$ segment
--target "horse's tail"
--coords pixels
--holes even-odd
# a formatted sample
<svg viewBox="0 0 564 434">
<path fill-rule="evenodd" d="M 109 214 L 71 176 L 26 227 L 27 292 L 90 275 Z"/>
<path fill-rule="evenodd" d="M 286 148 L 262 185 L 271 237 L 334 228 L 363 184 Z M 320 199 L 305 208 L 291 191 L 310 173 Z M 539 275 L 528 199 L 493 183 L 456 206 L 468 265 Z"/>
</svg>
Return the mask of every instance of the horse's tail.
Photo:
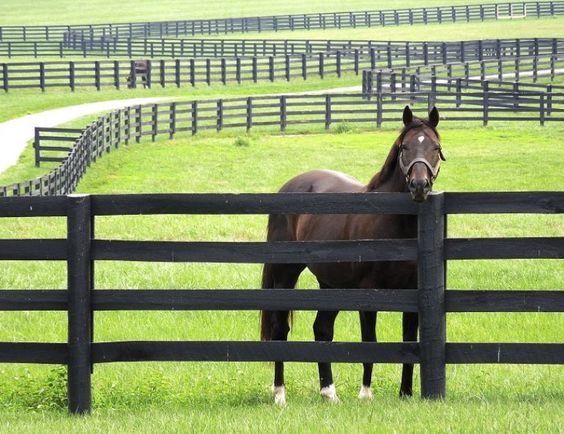
<svg viewBox="0 0 564 434">
<path fill-rule="evenodd" d="M 274 311 L 262 310 L 260 320 L 260 328 L 261 340 L 265 341 L 272 340 L 273 316 L 276 313 L 278 317 L 277 321 L 284 320 L 289 330 L 293 316 L 291 311 Z M 291 283 L 292 279 L 288 282 L 288 268 L 293 269 L 287 265 L 275 264 L 267 264 L 263 265 L 262 276 L 262 282 L 261 287 L 264 289 L 271 289 L 276 288 L 277 283 L 274 276 L 275 271 L 283 276 L 279 276 L 279 280 L 278 284 Z M 287 221 L 284 215 L 270 215 L 268 221 L 267 241 L 289 241 Z M 294 284 L 299 275 L 299 271 L 295 277 Z"/>
</svg>

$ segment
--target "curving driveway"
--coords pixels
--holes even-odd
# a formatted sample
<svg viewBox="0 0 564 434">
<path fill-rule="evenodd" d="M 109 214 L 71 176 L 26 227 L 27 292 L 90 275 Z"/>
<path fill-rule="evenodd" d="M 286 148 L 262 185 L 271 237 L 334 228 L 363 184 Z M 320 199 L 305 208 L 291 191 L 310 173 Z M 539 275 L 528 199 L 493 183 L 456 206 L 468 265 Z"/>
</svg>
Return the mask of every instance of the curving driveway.
<svg viewBox="0 0 564 434">
<path fill-rule="evenodd" d="M 107 101 L 77 105 L 50 110 L 25 116 L 1 123 L 0 124 L 0 173 L 4 172 L 7 168 L 15 164 L 29 141 L 34 139 L 34 127 L 38 126 L 45 127 L 55 127 L 81 117 L 95 114 L 100 112 L 109 111 L 132 105 L 161 102 L 172 98 L 141 98 Z"/>
</svg>

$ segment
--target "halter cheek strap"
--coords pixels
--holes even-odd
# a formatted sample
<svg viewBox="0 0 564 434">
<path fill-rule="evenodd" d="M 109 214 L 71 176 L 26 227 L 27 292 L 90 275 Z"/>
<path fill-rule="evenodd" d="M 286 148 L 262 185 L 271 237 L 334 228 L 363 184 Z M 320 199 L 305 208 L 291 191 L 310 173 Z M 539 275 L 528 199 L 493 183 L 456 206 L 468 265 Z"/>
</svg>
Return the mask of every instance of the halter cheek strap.
<svg viewBox="0 0 564 434">
<path fill-rule="evenodd" d="M 439 173 L 440 169 L 440 158 L 436 165 L 437 166 L 432 166 L 428 160 L 422 157 L 415 158 L 406 166 L 404 163 L 402 158 L 403 152 L 401 151 L 398 156 L 399 164 L 400 168 L 407 179 L 409 178 L 411 170 L 416 163 L 423 163 L 427 167 L 431 174 L 432 182 L 436 179 Z"/>
</svg>

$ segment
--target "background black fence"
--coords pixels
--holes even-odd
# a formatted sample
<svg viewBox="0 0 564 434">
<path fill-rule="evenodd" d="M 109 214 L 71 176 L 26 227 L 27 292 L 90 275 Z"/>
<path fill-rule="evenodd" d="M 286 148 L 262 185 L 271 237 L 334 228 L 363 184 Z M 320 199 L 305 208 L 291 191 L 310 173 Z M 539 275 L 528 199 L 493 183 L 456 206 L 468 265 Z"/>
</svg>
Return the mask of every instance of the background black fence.
<svg viewBox="0 0 564 434">
<path fill-rule="evenodd" d="M 449 65 L 457 63 L 485 62 L 494 59 L 499 61 L 498 74 L 502 73 L 503 63 L 513 62 L 518 73 L 521 64 L 529 65 L 526 69 L 533 71 L 536 78 L 539 62 L 527 62 L 525 58 L 538 59 L 546 57 L 554 60 L 550 67 L 554 76 L 555 63 L 564 55 L 564 39 L 558 38 L 529 39 L 489 40 L 450 42 L 407 42 L 381 43 L 366 41 L 318 41 L 314 44 L 310 41 L 283 41 L 276 45 L 258 44 L 235 45 L 243 53 L 254 53 L 259 55 L 236 57 L 196 57 L 188 59 L 145 59 L 143 63 L 145 71 L 143 85 L 160 87 L 205 84 L 218 84 L 281 80 L 289 80 L 293 78 L 306 79 L 310 77 L 340 76 L 345 73 L 359 74 L 360 70 L 369 69 L 373 70 L 411 68 L 433 65 Z M 77 87 L 91 87 L 98 90 L 108 87 L 119 88 L 123 86 L 140 84 L 139 74 L 134 74 L 136 60 L 96 60 L 92 61 L 68 61 L 0 63 L 0 84 L 3 90 L 30 88 L 45 90 L 51 87 L 64 87 L 74 91 Z M 198 53 L 209 53 L 209 46 Z M 228 52 L 225 45 L 220 53 Z M 469 78 L 468 69 L 465 78 Z"/>
<path fill-rule="evenodd" d="M 536 238 L 449 238 L 445 236 L 445 221 L 448 214 L 485 213 L 564 213 L 564 192 L 529 193 L 432 193 L 424 204 L 416 205 L 407 194 L 390 193 L 342 194 L 168 195 L 79 196 L 48 198 L 0 198 L 0 217 L 67 216 L 68 232 L 66 239 L 0 239 L 0 260 L 67 261 L 68 285 L 66 290 L 0 290 L 0 311 L 61 310 L 68 312 L 68 343 L 0 343 L 0 363 L 64 364 L 68 366 L 68 404 L 70 412 L 83 413 L 91 409 L 91 366 L 96 363 L 135 361 L 260 361 L 419 363 L 421 371 L 421 395 L 428 398 L 445 398 L 446 363 L 513 363 L 564 364 L 564 344 L 506 343 L 446 343 L 446 312 L 564 312 L 564 291 L 467 291 L 445 290 L 445 265 L 448 260 L 477 259 L 564 259 L 564 237 Z M 93 311 L 105 310 L 352 310 L 420 312 L 419 342 L 390 343 L 310 342 L 172 342 L 160 341 L 138 342 L 93 342 Z M 274 290 L 97 290 L 93 265 L 98 260 L 160 262 L 279 263 L 358 262 L 360 257 L 365 262 L 418 260 L 418 287 L 401 290 L 379 289 L 285 290 L 283 298 Z M 409 214 L 418 216 L 418 239 L 396 239 L 300 242 L 203 242 L 123 241 L 95 238 L 95 216 L 155 214 L 264 214 L 268 213 L 347 214 Z"/>
<path fill-rule="evenodd" d="M 0 196 L 46 196 L 72 193 L 89 166 L 105 154 L 125 143 L 138 142 L 148 135 L 153 141 L 159 136 L 173 137 L 183 133 L 194 135 L 204 131 L 220 131 L 228 129 L 237 129 L 247 132 L 256 128 L 284 131 L 291 126 L 321 126 L 328 129 L 335 125 L 345 123 L 379 127 L 384 123 L 392 122 L 397 123 L 406 104 L 423 104 L 426 112 L 436 103 L 441 103 L 441 111 L 446 121 L 481 121 L 485 123 L 496 121 L 535 121 L 541 124 L 556 121 L 564 121 L 564 91 L 552 91 L 549 96 L 546 92 L 533 91 L 515 96 L 513 90 L 490 89 L 486 96 L 479 92 L 464 93 L 462 104 L 457 103 L 458 94 L 451 92 L 428 91 L 404 92 L 382 92 L 371 100 L 359 93 L 342 94 L 280 95 L 177 102 L 134 106 L 114 111 L 101 117 L 86 128 L 68 152 L 50 149 L 59 145 L 57 140 L 54 144 L 49 140 L 58 136 L 67 141 L 70 134 L 57 134 L 39 128 L 36 133 L 36 165 L 47 159 L 54 161 L 61 160 L 61 164 L 47 174 L 35 179 L 0 187 Z"/>
<path fill-rule="evenodd" d="M 493 4 L 475 4 L 452 6 L 414 8 L 368 11 L 318 13 L 236 18 L 187 20 L 154 22 L 99 24 L 27 26 L 0 26 L 0 41 L 62 41 L 66 44 L 74 44 L 78 41 L 83 41 L 87 44 L 103 44 L 116 39 L 189 36 L 270 31 L 287 31 L 302 30 L 428 24 L 492 20 L 505 18 L 542 17 L 564 15 L 564 1 L 541 1 L 539 2 L 512 2 Z"/>
</svg>

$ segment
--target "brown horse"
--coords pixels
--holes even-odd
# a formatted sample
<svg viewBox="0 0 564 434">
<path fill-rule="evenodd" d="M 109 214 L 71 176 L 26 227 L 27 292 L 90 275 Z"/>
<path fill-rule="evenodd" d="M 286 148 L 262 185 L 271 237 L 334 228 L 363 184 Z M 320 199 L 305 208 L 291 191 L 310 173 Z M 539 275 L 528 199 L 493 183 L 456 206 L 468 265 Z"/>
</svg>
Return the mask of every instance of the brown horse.
<svg viewBox="0 0 564 434">
<path fill-rule="evenodd" d="M 403 113 L 404 128 L 393 145 L 381 170 L 365 186 L 349 175 L 333 171 L 315 170 L 299 175 L 286 183 L 279 192 L 349 193 L 378 192 L 410 192 L 414 201 L 421 202 L 425 200 L 438 174 L 441 160 L 444 160 L 436 127 L 440 121 L 436 107 L 430 111 L 428 120 L 422 120 L 414 117 L 410 108 L 406 106 Z M 298 215 L 269 215 L 267 241 L 353 240 L 405 238 L 416 238 L 417 217 L 405 215 Z M 363 263 L 317 264 L 265 264 L 263 271 L 262 288 L 294 288 L 301 273 L 307 266 L 317 279 L 321 288 L 417 288 L 417 266 L 415 262 L 367 262 Z M 266 340 L 287 340 L 290 311 L 263 311 L 261 317 L 261 339 Z M 334 328 L 337 311 L 318 311 L 313 327 L 315 341 L 332 341 Z M 319 363 L 320 391 L 322 396 L 333 402 L 338 401 L 329 363 Z M 376 312 L 360 312 L 362 341 L 376 342 Z M 275 362 L 274 392 L 276 404 L 286 404 L 283 362 Z M 417 339 L 418 313 L 403 313 L 403 341 L 413 341 Z M 403 364 L 400 396 L 412 396 L 413 364 Z M 364 369 L 359 399 L 371 399 L 372 364 L 366 363 Z"/>
</svg>

